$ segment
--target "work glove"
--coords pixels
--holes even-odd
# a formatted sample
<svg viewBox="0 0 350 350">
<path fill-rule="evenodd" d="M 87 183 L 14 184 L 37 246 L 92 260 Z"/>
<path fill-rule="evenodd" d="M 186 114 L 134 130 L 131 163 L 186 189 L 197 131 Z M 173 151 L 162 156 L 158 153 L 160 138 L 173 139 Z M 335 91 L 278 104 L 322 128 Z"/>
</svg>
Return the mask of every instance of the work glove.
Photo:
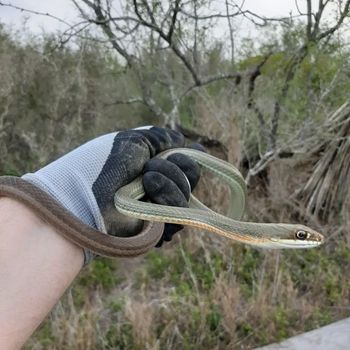
<svg viewBox="0 0 350 350">
<path fill-rule="evenodd" d="M 147 199 L 155 203 L 165 205 L 187 207 L 191 191 L 195 188 L 200 176 L 200 167 L 188 157 L 182 154 L 173 154 L 166 160 L 152 157 L 163 151 L 171 148 L 184 147 L 184 137 L 181 133 L 168 129 L 156 127 L 144 127 L 136 129 L 112 133 L 98 137 L 84 144 L 34 173 L 25 174 L 22 179 L 43 190 L 83 223 L 109 235 L 124 236 L 134 235 L 141 231 L 143 223 L 139 220 L 133 220 L 118 213 L 114 206 L 114 195 L 119 188 L 129 183 L 143 173 L 143 183 Z M 166 224 L 161 239 L 156 246 L 161 246 L 164 241 L 170 241 L 175 233 L 182 229 L 182 225 Z M 85 265 L 93 258 L 93 253 L 84 249 Z"/>
</svg>

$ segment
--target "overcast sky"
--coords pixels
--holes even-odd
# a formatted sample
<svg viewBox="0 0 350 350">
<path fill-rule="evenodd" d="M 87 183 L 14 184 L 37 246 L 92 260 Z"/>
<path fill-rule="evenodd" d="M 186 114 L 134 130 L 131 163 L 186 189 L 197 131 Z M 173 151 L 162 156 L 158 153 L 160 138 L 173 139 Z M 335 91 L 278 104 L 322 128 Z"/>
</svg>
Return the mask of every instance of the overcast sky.
<svg viewBox="0 0 350 350">
<path fill-rule="evenodd" d="M 41 16 L 29 15 L 27 14 L 12 8 L 0 6 L 0 21 L 3 23 L 8 24 L 16 28 L 20 27 L 23 22 L 24 18 L 29 17 L 28 24 L 29 27 L 33 32 L 38 33 L 44 30 L 48 32 L 54 31 L 58 29 L 65 29 L 66 27 L 61 23 L 53 19 L 51 19 L 45 16 Z M 70 0 L 8 0 L 7 3 L 10 3 L 16 6 L 41 12 L 47 12 L 60 18 L 65 19 L 69 22 L 73 22 L 76 18 L 77 14 Z"/>
<path fill-rule="evenodd" d="M 39 33 L 43 30 L 46 32 L 50 32 L 59 29 L 63 30 L 66 28 L 63 24 L 44 16 L 37 16 L 25 14 L 22 12 L 11 8 L 0 6 L 0 22 L 19 28 L 24 18 L 29 16 L 28 27 L 35 33 Z M 49 13 L 65 20 L 71 23 L 77 19 L 77 13 L 71 0 L 8 0 L 7 2 L 17 6 L 32 10 Z M 246 0 L 244 3 L 244 9 L 248 9 L 264 16 L 287 16 L 291 11 L 296 14 L 295 0 Z M 304 0 L 299 0 L 300 6 L 303 9 Z M 217 0 L 218 4 L 224 4 L 224 0 Z"/>
</svg>

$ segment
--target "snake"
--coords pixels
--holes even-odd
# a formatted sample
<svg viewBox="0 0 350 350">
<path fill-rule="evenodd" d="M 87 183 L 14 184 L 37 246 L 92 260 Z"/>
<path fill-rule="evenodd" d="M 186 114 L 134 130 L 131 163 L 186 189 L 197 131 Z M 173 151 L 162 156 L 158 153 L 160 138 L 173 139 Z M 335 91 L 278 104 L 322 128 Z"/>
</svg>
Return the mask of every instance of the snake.
<svg viewBox="0 0 350 350">
<path fill-rule="evenodd" d="M 200 228 L 224 237 L 234 241 L 262 248 L 311 248 L 321 245 L 324 241 L 324 236 L 315 230 L 300 224 L 274 223 L 261 223 L 241 221 L 246 206 L 247 190 L 245 181 L 239 170 L 231 164 L 204 152 L 188 148 L 174 148 L 161 153 L 156 156 L 165 159 L 175 153 L 184 154 L 196 162 L 202 167 L 211 172 L 230 188 L 230 205 L 226 216 L 213 211 L 201 202 L 192 193 L 189 202 L 189 208 L 183 208 L 140 201 L 145 195 L 141 176 L 118 190 L 115 195 L 114 202 L 116 209 L 122 214 L 142 220 L 154 222 L 180 224 Z"/>
<path fill-rule="evenodd" d="M 227 216 L 219 214 L 206 206 L 191 194 L 189 202 L 189 208 L 184 208 L 161 205 L 140 200 L 145 196 L 141 175 L 126 185 L 117 190 L 114 196 L 115 209 L 123 215 L 144 221 L 142 230 L 134 236 L 126 237 L 108 235 L 82 222 L 50 195 L 30 182 L 16 176 L 0 176 L 0 196 L 10 197 L 29 207 L 39 217 L 50 225 L 60 234 L 75 244 L 98 255 L 109 257 L 134 257 L 145 253 L 152 249 L 159 241 L 162 236 L 164 228 L 164 223 L 174 223 L 201 228 L 234 241 L 263 248 L 309 248 L 318 246 L 324 242 L 324 237 L 316 231 L 303 225 L 298 224 L 272 223 L 258 223 L 241 221 L 245 210 L 247 194 L 245 182 L 239 170 L 229 163 L 203 152 L 187 148 L 173 148 L 156 155 L 164 159 L 175 153 L 181 153 L 188 156 L 204 168 L 208 170 L 229 186 L 230 190 L 230 204 Z"/>
</svg>

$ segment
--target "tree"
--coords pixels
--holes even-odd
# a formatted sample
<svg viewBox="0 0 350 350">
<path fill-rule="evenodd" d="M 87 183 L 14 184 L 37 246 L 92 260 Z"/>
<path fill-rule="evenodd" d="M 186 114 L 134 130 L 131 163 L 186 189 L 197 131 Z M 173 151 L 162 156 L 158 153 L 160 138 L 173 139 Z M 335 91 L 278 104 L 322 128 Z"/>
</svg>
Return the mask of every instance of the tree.
<svg viewBox="0 0 350 350">
<path fill-rule="evenodd" d="M 127 71 L 131 70 L 137 85 L 137 91 L 134 96 L 124 96 L 116 99 L 115 104 L 127 103 L 141 103 L 148 107 L 164 124 L 174 128 L 181 123 L 179 109 L 184 99 L 196 89 L 218 81 L 232 79 L 238 83 L 240 76 L 228 65 L 211 74 L 205 63 L 204 58 L 211 44 L 210 39 L 207 34 L 212 24 L 220 15 L 199 16 L 199 13 L 208 5 L 208 1 L 196 1 L 184 2 L 180 0 L 163 2 L 142 0 L 122 3 L 118 12 L 114 9 L 112 1 L 105 1 L 73 0 L 83 19 L 89 23 L 93 23 L 99 27 L 117 54 L 124 59 L 127 66 Z M 239 12 L 227 14 L 228 18 L 236 16 Z M 159 94 L 163 97 L 164 102 L 158 98 Z"/>
<path fill-rule="evenodd" d="M 300 147 L 300 139 L 295 139 L 294 134 L 289 141 L 283 140 L 284 144 L 280 145 L 278 135 L 281 119 L 286 116 L 284 112 L 286 106 L 288 95 L 298 74 L 303 67 L 303 64 L 306 59 L 314 59 L 313 55 L 318 55 L 330 45 L 335 34 L 342 26 L 344 22 L 349 16 L 350 1 L 342 1 L 338 2 L 325 0 L 320 0 L 316 9 L 313 9 L 311 0 L 306 0 L 306 12 L 304 13 L 298 8 L 299 14 L 306 17 L 306 22 L 298 23 L 296 27 L 293 22 L 284 25 L 284 38 L 290 37 L 291 34 L 296 33 L 298 39 L 293 42 L 287 42 L 288 46 L 283 44 L 281 52 L 281 47 L 267 47 L 274 55 L 282 54 L 284 62 L 279 70 L 281 84 L 275 94 L 272 108 L 268 113 L 264 112 L 257 101 L 259 97 L 256 93 L 256 80 L 261 74 L 261 70 L 257 70 L 255 74 L 251 75 L 249 82 L 247 105 L 248 109 L 252 110 L 258 121 L 263 145 L 263 150 L 259 160 L 249 169 L 247 180 L 264 170 L 270 161 L 274 159 L 286 151 Z M 333 5 L 337 6 L 337 15 L 332 26 L 326 26 L 325 14 L 329 9 Z M 302 133 L 301 127 L 298 133 Z M 313 91 L 310 87 L 309 92 Z M 301 32 L 298 30 L 304 28 Z"/>
</svg>

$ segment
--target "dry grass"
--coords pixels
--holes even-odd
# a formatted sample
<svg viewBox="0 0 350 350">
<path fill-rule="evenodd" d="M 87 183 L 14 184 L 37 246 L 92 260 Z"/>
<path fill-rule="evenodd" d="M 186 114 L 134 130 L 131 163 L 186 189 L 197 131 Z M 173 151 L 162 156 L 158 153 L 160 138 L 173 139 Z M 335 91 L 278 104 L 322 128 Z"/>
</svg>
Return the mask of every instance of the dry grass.
<svg viewBox="0 0 350 350">
<path fill-rule="evenodd" d="M 159 348 L 157 339 L 156 339 L 153 328 L 154 320 L 154 314 L 155 310 L 149 305 L 147 300 L 142 301 L 138 301 L 129 299 L 125 306 L 125 314 L 126 318 L 132 326 L 132 335 L 136 342 L 136 345 L 144 349 L 157 349 Z"/>
</svg>

